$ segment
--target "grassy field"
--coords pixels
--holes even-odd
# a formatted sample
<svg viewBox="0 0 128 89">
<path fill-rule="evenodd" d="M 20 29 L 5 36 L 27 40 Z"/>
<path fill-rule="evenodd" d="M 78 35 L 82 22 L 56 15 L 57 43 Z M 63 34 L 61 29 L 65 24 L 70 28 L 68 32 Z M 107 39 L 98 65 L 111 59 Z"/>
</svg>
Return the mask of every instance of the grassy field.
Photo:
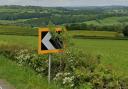
<svg viewBox="0 0 128 89">
<path fill-rule="evenodd" d="M 101 57 L 102 62 L 108 66 L 112 67 L 113 69 L 119 73 L 123 73 L 127 75 L 128 73 L 128 44 L 127 46 L 128 42 L 127 40 L 109 40 L 93 39 L 74 39 L 75 47 L 80 48 L 90 53 L 92 53 L 96 54 L 101 55 L 102 59 Z"/>
<path fill-rule="evenodd" d="M 95 20 L 84 22 L 88 24 L 101 25 L 113 25 L 122 24 L 123 23 L 128 24 L 128 16 L 124 16 L 118 17 L 114 16 L 116 17 L 110 17 L 98 20 L 97 21 Z"/>
<path fill-rule="evenodd" d="M 26 21 L 30 19 L 19 19 L 17 20 L 0 20 L 0 24 L 6 24 L 4 25 L 11 24 L 20 23 Z"/>
<path fill-rule="evenodd" d="M 37 35 L 37 29 L 36 28 L 32 28 L 28 26 L 25 27 L 12 25 L 0 25 L 0 34 L 4 35 L 2 34 L 7 35 L 31 35 L 29 36 L 33 35 Z"/>
<path fill-rule="evenodd" d="M 7 59 L 4 57 L 0 55 L 0 79 L 3 79 L 7 81 L 17 89 L 58 89 L 54 84 L 48 85 L 47 80 L 46 78 L 43 78 L 37 75 L 34 71 L 27 67 L 23 67 L 19 66 L 14 62 L 10 61 L 12 60 Z"/>
<path fill-rule="evenodd" d="M 97 39 L 73 39 L 75 45 L 73 47 L 81 48 L 86 51 L 92 53 L 96 54 L 101 55 L 102 59 L 101 59 L 104 64 L 111 66 L 114 70 L 119 72 L 119 73 L 121 72 L 125 74 L 128 74 L 128 47 L 127 43 L 128 45 L 128 40 L 109 40 L 105 39 L 107 40 Z M 1 35 L 0 37 L 1 41 L 0 39 L 0 44 L 11 44 L 24 45 L 24 46 L 32 48 L 37 49 L 38 42 L 36 41 L 38 41 L 38 37 L 26 36 L 22 36 L 6 35 Z"/>
<path fill-rule="evenodd" d="M 84 30 L 86 31 L 80 30 L 82 31 L 76 30 L 78 31 L 70 31 L 70 34 L 73 36 L 77 35 L 86 36 L 97 36 L 110 37 L 115 37 L 119 34 L 117 32 L 113 32 L 103 31 L 88 31 Z"/>
<path fill-rule="evenodd" d="M 37 43 L 38 37 L 30 36 L 22 36 L 8 35 L 0 35 L 0 44 L 4 44 L 13 45 L 21 45 L 22 47 L 22 45 L 26 47 L 35 48 L 37 48 L 37 45 L 38 41 Z"/>
</svg>

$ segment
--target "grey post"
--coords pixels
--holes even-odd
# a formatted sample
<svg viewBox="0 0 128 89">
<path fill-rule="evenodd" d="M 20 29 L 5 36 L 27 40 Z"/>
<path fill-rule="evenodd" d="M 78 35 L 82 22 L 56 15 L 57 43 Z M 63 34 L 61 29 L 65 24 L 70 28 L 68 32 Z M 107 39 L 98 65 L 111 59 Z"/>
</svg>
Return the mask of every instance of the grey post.
<svg viewBox="0 0 128 89">
<path fill-rule="evenodd" d="M 49 64 L 48 69 L 48 83 L 50 84 L 51 71 L 51 54 L 49 54 L 49 62 L 48 66 Z"/>
</svg>

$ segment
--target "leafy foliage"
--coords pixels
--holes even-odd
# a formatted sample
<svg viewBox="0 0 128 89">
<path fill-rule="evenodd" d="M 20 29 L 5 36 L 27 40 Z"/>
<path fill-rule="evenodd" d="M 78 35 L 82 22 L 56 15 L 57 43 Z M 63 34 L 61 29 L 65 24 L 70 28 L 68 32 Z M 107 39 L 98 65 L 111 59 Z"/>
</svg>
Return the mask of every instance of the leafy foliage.
<svg viewBox="0 0 128 89">
<path fill-rule="evenodd" d="M 108 68 L 102 65 L 100 61 L 101 56 L 99 55 L 92 55 L 88 53 L 86 53 L 79 49 L 72 49 L 68 48 L 70 49 L 65 49 L 64 53 L 56 55 L 57 54 L 53 55 L 54 59 L 53 61 L 52 59 L 52 74 L 51 76 L 57 85 L 65 89 L 127 89 L 128 87 L 128 82 L 127 78 L 119 76 L 110 69 L 112 68 Z M 24 66 L 25 65 L 30 67 L 35 70 L 35 71 L 41 75 L 47 75 L 48 65 L 47 56 L 42 56 L 35 54 L 37 53 L 29 49 L 14 47 L 8 47 L 10 48 L 12 49 L 8 50 L 4 50 L 7 48 L 6 46 L 2 46 L 3 50 L 0 51 L 0 53 L 5 55 L 13 60 L 15 60 L 20 66 Z"/>
<path fill-rule="evenodd" d="M 128 25 L 126 26 L 125 27 L 123 31 L 124 36 L 127 36 L 128 38 Z"/>
<path fill-rule="evenodd" d="M 52 39 L 57 42 L 60 43 L 58 42 L 62 42 L 59 44 L 63 44 L 62 47 L 63 48 L 65 48 L 65 43 L 68 48 L 72 43 L 70 37 L 71 39 L 71 37 L 66 30 L 67 29 L 63 26 L 57 27 L 50 21 L 48 25 L 49 30 L 52 36 Z M 59 29 L 59 30 L 56 29 L 60 28 Z"/>
<path fill-rule="evenodd" d="M 80 23 L 76 23 L 74 24 L 70 24 L 66 25 L 67 30 L 84 30 L 97 31 L 111 31 L 118 32 L 122 32 L 123 28 L 125 25 L 120 24 L 112 25 L 98 25 L 94 24 Z"/>
</svg>

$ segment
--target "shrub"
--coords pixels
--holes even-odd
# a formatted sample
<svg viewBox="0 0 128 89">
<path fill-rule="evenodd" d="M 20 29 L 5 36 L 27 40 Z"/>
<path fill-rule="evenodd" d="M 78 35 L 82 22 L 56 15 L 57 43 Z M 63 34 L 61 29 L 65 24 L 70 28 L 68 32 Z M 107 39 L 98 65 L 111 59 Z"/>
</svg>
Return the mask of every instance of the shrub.
<svg viewBox="0 0 128 89">
<path fill-rule="evenodd" d="M 56 83 L 61 85 L 61 86 L 66 88 L 69 89 L 127 89 L 128 87 L 126 83 L 124 83 L 124 79 L 122 82 L 122 77 L 121 77 L 117 75 L 109 68 L 103 66 L 100 61 L 101 56 L 92 55 L 84 52 L 82 50 L 76 49 L 67 49 L 69 50 L 64 50 L 66 51 L 62 54 L 60 54 L 64 56 L 58 57 L 58 59 L 61 58 L 61 66 L 55 66 L 57 67 L 61 67 L 58 69 L 60 69 L 56 75 L 54 79 Z M 66 83 L 64 82 L 65 78 L 67 80 Z M 127 80 L 126 78 L 125 81 Z"/>
<path fill-rule="evenodd" d="M 52 65 L 51 76 L 53 80 L 56 84 L 64 89 L 128 89 L 128 78 L 122 77 L 117 75 L 110 69 L 112 68 L 108 68 L 102 65 L 100 61 L 101 56 L 99 55 L 94 55 L 87 53 L 84 51 L 80 49 L 74 48 L 75 49 L 70 48 L 69 49 L 65 49 L 64 53 L 58 54 L 56 55 L 55 53 L 53 56 Z M 45 55 L 39 55 L 34 51 L 29 49 L 23 48 L 16 46 L 2 46 L 1 48 L 3 48 L 0 52 L 1 53 L 12 59 L 17 62 L 20 66 L 28 66 L 35 70 L 38 74 L 47 76 L 48 72 L 48 65 L 47 56 Z"/>
<path fill-rule="evenodd" d="M 125 26 L 124 30 L 123 31 L 124 36 L 128 36 L 128 26 Z"/>
<path fill-rule="evenodd" d="M 4 54 L 3 55 L 10 58 L 14 56 L 15 50 L 25 49 L 23 48 L 25 47 L 14 45 L 7 45 L 1 44 L 0 47 L 0 54 Z"/>
<path fill-rule="evenodd" d="M 48 68 L 47 62 L 48 63 L 46 59 L 47 56 L 41 56 L 37 54 L 34 50 L 24 48 L 24 47 L 13 45 L 7 46 L 9 45 L 1 45 L 0 47 L 1 51 L 0 49 L 0 54 L 2 54 L 7 57 L 14 61 L 16 61 L 19 66 L 28 66 L 35 70 L 37 73 L 41 73 L 48 74 L 46 73 Z"/>
</svg>

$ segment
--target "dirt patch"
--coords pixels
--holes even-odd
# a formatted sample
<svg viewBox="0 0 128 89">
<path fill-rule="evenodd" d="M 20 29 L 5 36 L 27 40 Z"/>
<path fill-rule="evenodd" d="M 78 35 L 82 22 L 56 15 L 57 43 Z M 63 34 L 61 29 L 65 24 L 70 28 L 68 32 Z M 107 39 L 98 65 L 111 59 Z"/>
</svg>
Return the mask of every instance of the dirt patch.
<svg viewBox="0 0 128 89">
<path fill-rule="evenodd" d="M 1 80 L 0 78 L 0 89 L 16 89 L 14 87 L 5 80 Z"/>
</svg>

